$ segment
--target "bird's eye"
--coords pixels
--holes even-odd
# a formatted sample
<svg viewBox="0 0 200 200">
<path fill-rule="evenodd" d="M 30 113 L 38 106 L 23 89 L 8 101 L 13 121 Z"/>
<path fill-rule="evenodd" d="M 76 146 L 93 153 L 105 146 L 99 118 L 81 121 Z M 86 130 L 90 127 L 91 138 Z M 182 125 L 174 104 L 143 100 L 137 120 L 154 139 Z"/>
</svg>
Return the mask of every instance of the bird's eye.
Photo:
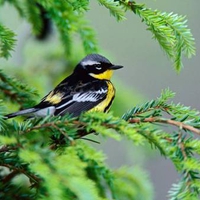
<svg viewBox="0 0 200 200">
<path fill-rule="evenodd" d="M 96 68 L 97 70 L 101 70 L 103 68 L 101 66 L 97 65 Z"/>
</svg>

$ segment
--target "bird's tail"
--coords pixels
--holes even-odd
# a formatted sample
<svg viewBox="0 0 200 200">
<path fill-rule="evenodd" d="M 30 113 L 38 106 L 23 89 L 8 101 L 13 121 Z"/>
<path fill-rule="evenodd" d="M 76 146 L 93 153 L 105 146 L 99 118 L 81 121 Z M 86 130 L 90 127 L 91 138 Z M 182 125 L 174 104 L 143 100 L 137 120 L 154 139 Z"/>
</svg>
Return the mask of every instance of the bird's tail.
<svg viewBox="0 0 200 200">
<path fill-rule="evenodd" d="M 28 115 L 37 111 L 39 109 L 33 108 L 27 108 L 29 109 L 25 109 L 20 111 L 5 115 L 6 120 L 7 119 L 22 115 Z"/>
</svg>

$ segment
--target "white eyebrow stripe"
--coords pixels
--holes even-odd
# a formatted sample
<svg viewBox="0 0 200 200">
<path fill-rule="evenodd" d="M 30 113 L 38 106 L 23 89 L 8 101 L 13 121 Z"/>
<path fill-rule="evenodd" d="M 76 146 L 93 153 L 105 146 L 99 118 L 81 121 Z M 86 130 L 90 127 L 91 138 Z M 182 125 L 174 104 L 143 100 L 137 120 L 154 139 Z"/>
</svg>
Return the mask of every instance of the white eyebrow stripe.
<svg viewBox="0 0 200 200">
<path fill-rule="evenodd" d="M 89 60 L 81 62 L 81 65 L 85 66 L 89 65 L 102 64 L 100 62 Z"/>
</svg>

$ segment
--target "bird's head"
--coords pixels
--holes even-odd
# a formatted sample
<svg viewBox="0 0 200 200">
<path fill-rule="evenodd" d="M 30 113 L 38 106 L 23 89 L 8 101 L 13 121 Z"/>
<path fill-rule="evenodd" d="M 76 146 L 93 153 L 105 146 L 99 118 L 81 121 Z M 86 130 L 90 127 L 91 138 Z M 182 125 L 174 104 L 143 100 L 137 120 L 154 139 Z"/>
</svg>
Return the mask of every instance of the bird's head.
<svg viewBox="0 0 200 200">
<path fill-rule="evenodd" d="M 121 68 L 124 66 L 116 65 L 112 64 L 108 59 L 98 54 L 90 54 L 80 61 L 80 62 L 76 67 L 74 71 L 76 73 L 78 73 L 84 75 L 90 76 L 97 79 L 106 80 L 110 80 L 112 76 L 113 72 L 113 70 L 116 70 Z"/>
</svg>

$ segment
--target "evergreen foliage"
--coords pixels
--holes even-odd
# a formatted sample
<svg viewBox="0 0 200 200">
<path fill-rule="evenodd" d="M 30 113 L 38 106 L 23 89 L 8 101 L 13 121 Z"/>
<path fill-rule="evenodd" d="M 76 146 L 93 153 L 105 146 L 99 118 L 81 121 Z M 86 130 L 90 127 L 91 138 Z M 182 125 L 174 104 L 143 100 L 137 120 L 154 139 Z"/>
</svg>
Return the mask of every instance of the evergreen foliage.
<svg viewBox="0 0 200 200">
<path fill-rule="evenodd" d="M 13 50 L 16 40 L 15 41 L 15 36 L 14 32 L 13 32 L 4 26 L 0 24 L 0 57 L 8 58 L 10 55 L 10 51 Z"/>
<path fill-rule="evenodd" d="M 143 22 L 148 26 L 147 30 L 152 32 L 153 36 L 158 42 L 161 47 L 168 56 L 174 63 L 175 68 L 178 73 L 182 67 L 182 55 L 189 57 L 196 54 L 195 53 L 194 39 L 187 25 L 187 21 L 184 16 L 180 16 L 176 14 L 163 12 L 146 8 L 144 4 L 138 4 L 134 1 L 124 0 L 97 0 L 101 5 L 106 7 L 117 20 L 121 20 L 125 19 L 125 14 L 127 10 L 130 10 L 141 18 Z M 28 21 L 32 26 L 33 33 L 38 34 L 42 28 L 41 8 L 46 9 L 46 17 L 52 20 L 57 27 L 60 34 L 60 37 L 68 56 L 72 52 L 73 37 L 75 33 L 79 34 L 83 44 L 84 49 L 86 53 L 93 53 L 98 51 L 96 36 L 92 28 L 88 24 L 84 17 L 85 12 L 89 9 L 89 0 L 75 1 L 49 1 L 45 0 L 41 1 L 37 0 L 25 1 L 13 0 L 9 1 L 18 11 L 20 15 Z M 1 32 L 0 39 L 1 57 L 7 57 L 11 54 L 9 52 L 13 49 L 14 41 L 14 34 L 2 25 L 0 27 Z M 7 1 L 2 0 L 0 3 L 3 4 Z"/>
<path fill-rule="evenodd" d="M 163 12 L 157 10 L 153 10 L 149 8 L 146 8 L 144 4 L 138 4 L 133 1 L 124 1 L 122 0 L 121 3 L 128 9 L 132 11 L 141 18 L 144 23 L 149 27 L 146 29 L 152 32 L 153 36 L 158 42 L 161 47 L 172 61 L 174 62 L 175 69 L 179 72 L 182 68 L 182 64 L 181 59 L 183 54 L 188 57 L 190 57 L 195 54 L 194 39 L 191 33 L 186 24 L 187 21 L 184 16 L 180 16 L 176 14 Z"/>
<path fill-rule="evenodd" d="M 200 153 L 200 141 L 196 135 L 200 135 L 200 112 L 180 104 L 175 104 L 169 100 L 176 95 L 168 89 L 164 90 L 159 98 L 134 107 L 128 111 L 121 117 L 114 116 L 110 113 L 83 113 L 78 119 L 67 115 L 63 117 L 48 117 L 41 119 L 28 119 L 22 122 L 16 120 L 7 120 L 3 117 L 8 103 L 17 104 L 21 109 L 33 105 L 37 95 L 36 91 L 26 85 L 0 71 L 0 104 L 0 199 L 10 200 L 17 199 L 60 199 L 97 200 L 114 199 L 118 200 L 125 199 L 142 199 L 149 200 L 153 199 L 153 192 L 147 175 L 139 168 L 131 168 L 123 167 L 119 169 L 112 169 L 105 164 L 106 156 L 100 151 L 95 150 L 90 143 L 83 141 L 91 134 L 95 140 L 102 136 L 120 141 L 126 138 L 134 144 L 142 146 L 149 144 L 172 162 L 181 177 L 178 183 L 174 184 L 169 192 L 169 200 L 200 199 L 200 163 L 198 158 Z M 7 1 L 1 0 L 0 4 L 9 3 L 15 7 L 22 18 L 26 19 L 32 26 L 33 33 L 37 35 L 42 28 L 41 7 L 46 10 L 47 16 L 56 26 L 68 57 L 71 55 L 74 35 L 78 33 L 86 53 L 99 51 L 95 34 L 84 17 L 85 12 L 89 9 L 89 0 L 76 1 L 70 0 L 64 1 L 50 0 L 33 0 L 29 1 L 13 0 Z M 125 19 L 126 10 L 131 10 L 145 22 L 154 37 L 169 57 L 173 60 L 176 70 L 180 71 L 182 65 L 181 61 L 182 53 L 189 57 L 195 54 L 194 40 L 190 31 L 187 27 L 185 17 L 150 9 L 133 1 L 121 0 L 97 0 L 101 5 L 106 7 L 117 20 Z M 8 58 L 15 43 L 15 34 L 4 26 L 0 24 L 0 57 Z M 164 129 L 163 124 L 174 127 L 173 129 Z"/>
</svg>

